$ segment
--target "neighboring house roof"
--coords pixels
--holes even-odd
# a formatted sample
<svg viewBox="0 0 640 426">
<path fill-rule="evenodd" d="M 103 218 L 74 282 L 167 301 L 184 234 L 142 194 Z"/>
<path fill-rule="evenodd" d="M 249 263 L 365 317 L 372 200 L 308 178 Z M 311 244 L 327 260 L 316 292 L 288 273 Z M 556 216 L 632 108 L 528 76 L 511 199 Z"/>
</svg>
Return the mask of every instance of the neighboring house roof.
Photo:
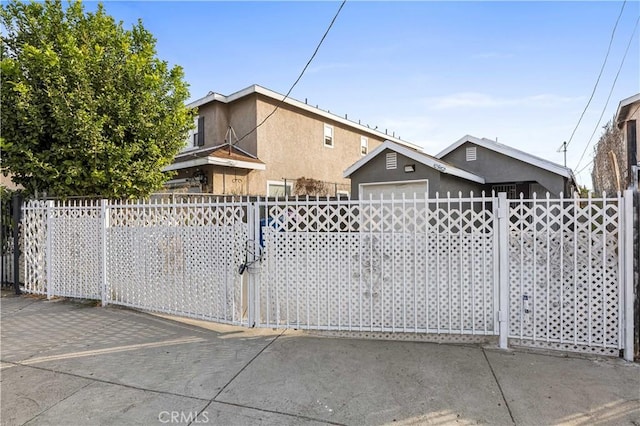
<svg viewBox="0 0 640 426">
<path fill-rule="evenodd" d="M 306 103 L 288 97 L 283 101 L 284 95 L 258 85 L 253 85 L 227 96 L 216 93 L 212 93 L 202 98 L 196 100 L 188 104 L 187 107 L 192 108 L 198 107 L 214 101 L 225 103 L 229 103 L 252 94 L 257 93 L 272 99 L 320 116 L 331 120 L 357 129 L 364 133 L 397 143 L 417 150 L 419 147 L 411 143 L 389 135 L 366 126 L 329 112 L 312 106 Z"/>
<path fill-rule="evenodd" d="M 343 177 L 347 178 L 374 158 L 379 154 L 386 149 L 390 149 L 429 167 L 431 167 L 441 172 L 463 178 L 472 181 L 483 184 L 485 183 L 485 179 L 467 171 L 458 168 L 415 149 L 411 149 L 389 140 L 387 140 L 344 171 Z"/>
<path fill-rule="evenodd" d="M 176 170 L 181 169 L 206 165 L 214 165 L 257 170 L 265 170 L 265 163 L 258 159 L 233 146 L 230 148 L 228 144 L 218 145 L 218 146 L 182 152 L 176 156 L 174 163 L 164 168 L 164 171 Z"/>
<path fill-rule="evenodd" d="M 570 179 L 575 180 L 573 173 L 571 169 L 541 158 L 532 155 L 509 146 L 501 144 L 495 141 L 484 138 L 481 139 L 470 135 L 466 135 L 436 155 L 435 157 L 440 159 L 453 151 L 465 143 L 470 142 L 477 145 L 527 163 Z"/>
<path fill-rule="evenodd" d="M 627 98 L 620 101 L 616 115 L 616 123 L 619 128 L 622 128 L 622 125 L 627 118 L 633 104 L 640 102 L 640 93 Z"/>
</svg>

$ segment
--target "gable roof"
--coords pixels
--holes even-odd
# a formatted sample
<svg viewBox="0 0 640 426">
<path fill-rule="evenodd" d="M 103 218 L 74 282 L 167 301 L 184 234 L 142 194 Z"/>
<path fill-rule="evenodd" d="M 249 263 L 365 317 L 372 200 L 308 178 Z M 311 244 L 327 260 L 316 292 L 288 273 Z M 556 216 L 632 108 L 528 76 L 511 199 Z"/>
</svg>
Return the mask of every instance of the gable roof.
<svg viewBox="0 0 640 426">
<path fill-rule="evenodd" d="M 208 103 L 215 101 L 223 103 L 230 103 L 253 94 L 259 94 L 277 101 L 333 121 L 356 129 L 362 133 L 370 135 L 386 140 L 390 140 L 398 144 L 410 147 L 417 150 L 419 147 L 411 143 L 389 135 L 348 119 L 312 106 L 304 102 L 299 101 L 289 97 L 283 100 L 285 96 L 276 92 L 258 85 L 253 85 L 227 96 L 211 92 L 206 96 L 187 104 L 187 108 L 195 108 Z"/>
<path fill-rule="evenodd" d="M 356 171 L 362 167 L 382 152 L 387 149 L 397 152 L 420 163 L 433 168 L 441 172 L 479 183 L 484 184 L 485 179 L 467 171 L 458 168 L 415 149 L 411 149 L 390 140 L 386 140 L 385 142 L 377 147 L 344 171 L 343 177 L 348 178 Z"/>
<path fill-rule="evenodd" d="M 632 105 L 636 103 L 640 102 L 640 93 L 637 94 L 622 100 L 619 104 L 616 115 L 616 123 L 619 128 L 622 128 L 622 123 L 626 120 Z"/>
<path fill-rule="evenodd" d="M 481 139 L 470 135 L 466 135 L 436 155 L 439 160 L 465 143 L 470 142 L 474 144 L 535 166 L 570 179 L 575 180 L 573 173 L 571 169 L 541 158 L 535 156 L 506 145 L 484 138 Z"/>
</svg>

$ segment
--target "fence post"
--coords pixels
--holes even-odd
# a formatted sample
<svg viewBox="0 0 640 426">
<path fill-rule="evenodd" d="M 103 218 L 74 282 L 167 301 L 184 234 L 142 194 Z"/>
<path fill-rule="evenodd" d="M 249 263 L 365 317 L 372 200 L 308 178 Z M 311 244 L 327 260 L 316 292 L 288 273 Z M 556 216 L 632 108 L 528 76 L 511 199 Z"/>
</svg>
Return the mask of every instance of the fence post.
<svg viewBox="0 0 640 426">
<path fill-rule="evenodd" d="M 509 223 L 507 194 L 503 192 L 498 194 L 498 241 L 499 263 L 499 307 L 498 311 L 499 331 L 499 347 L 502 349 L 508 349 L 508 334 L 509 302 L 508 257 L 509 253 L 508 238 L 508 221 Z"/>
<path fill-rule="evenodd" d="M 109 226 L 109 217 L 108 200 L 102 198 L 101 203 L 101 219 L 102 221 L 101 232 L 101 303 L 102 307 L 107 306 L 109 298 L 107 296 L 108 287 L 107 266 L 107 234 Z"/>
<path fill-rule="evenodd" d="M 260 319 L 260 304 L 259 289 L 261 278 L 262 269 L 261 268 L 262 248 L 260 239 L 261 235 L 260 216 L 260 197 L 257 197 L 255 203 L 253 203 L 253 231 L 252 235 L 254 246 L 253 248 L 254 256 L 253 262 L 257 260 L 259 273 L 257 275 L 255 272 L 251 274 L 252 278 L 252 296 L 251 304 L 253 308 L 252 317 L 252 326 L 256 326 Z"/>
<path fill-rule="evenodd" d="M 254 323 L 254 278 L 251 270 L 253 266 L 249 267 L 249 264 L 254 260 L 249 258 L 251 244 L 254 233 L 254 226 L 253 217 L 254 205 L 247 196 L 246 205 L 246 214 L 245 219 L 247 227 L 247 240 L 245 243 L 245 254 L 246 264 L 243 266 L 246 268 L 247 278 L 247 327 L 253 327 Z M 242 276 L 239 277 L 242 281 Z"/>
<path fill-rule="evenodd" d="M 19 238 L 20 236 L 19 227 L 21 219 L 22 206 L 23 199 L 21 193 L 15 193 L 12 200 L 13 204 L 13 230 L 13 235 L 13 286 L 16 295 L 22 294 L 21 293 L 19 282 L 20 278 L 20 273 L 19 260 L 20 256 L 19 245 Z"/>
<path fill-rule="evenodd" d="M 623 199 L 624 207 L 623 217 L 624 223 L 623 229 L 624 231 L 624 246 L 623 250 L 624 256 L 624 303 L 624 359 L 628 361 L 633 361 L 634 355 L 634 293 L 633 286 L 634 282 L 633 259 L 633 241 L 634 237 L 633 226 L 633 199 L 634 197 L 633 190 L 625 190 Z"/>
<path fill-rule="evenodd" d="M 55 202 L 52 199 L 46 202 L 45 212 L 46 220 L 46 238 L 45 253 L 46 275 L 47 295 L 47 299 L 51 299 L 54 295 L 52 277 L 52 220 L 53 210 L 55 206 Z"/>
</svg>

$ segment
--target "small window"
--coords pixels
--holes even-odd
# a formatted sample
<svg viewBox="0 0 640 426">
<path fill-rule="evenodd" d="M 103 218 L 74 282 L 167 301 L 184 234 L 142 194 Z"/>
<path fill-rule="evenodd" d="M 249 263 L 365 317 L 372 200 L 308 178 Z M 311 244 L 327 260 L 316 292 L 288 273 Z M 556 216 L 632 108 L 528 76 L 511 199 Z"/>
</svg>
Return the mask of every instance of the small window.
<svg viewBox="0 0 640 426">
<path fill-rule="evenodd" d="M 517 199 L 518 197 L 516 190 L 516 185 L 514 184 L 501 184 L 497 185 L 493 185 L 492 187 L 492 191 L 493 191 L 497 194 L 501 192 L 506 192 L 507 194 L 507 198 L 510 199 Z"/>
<path fill-rule="evenodd" d="M 366 137 L 361 137 L 361 145 L 360 149 L 361 151 L 361 155 L 367 155 L 368 151 L 368 138 Z"/>
<path fill-rule="evenodd" d="M 478 158 L 477 157 L 476 147 L 467 147 L 466 150 L 466 161 L 474 161 Z"/>
<path fill-rule="evenodd" d="M 288 181 L 287 182 L 281 181 L 267 181 L 267 197 L 282 197 L 286 196 L 291 195 L 292 189 L 292 182 Z"/>
<path fill-rule="evenodd" d="M 393 152 L 394 153 L 387 153 L 386 156 L 386 169 L 388 170 L 393 169 L 397 169 L 397 153 Z"/>
<path fill-rule="evenodd" d="M 324 146 L 327 147 L 333 147 L 333 126 L 325 124 L 324 127 Z"/>
</svg>

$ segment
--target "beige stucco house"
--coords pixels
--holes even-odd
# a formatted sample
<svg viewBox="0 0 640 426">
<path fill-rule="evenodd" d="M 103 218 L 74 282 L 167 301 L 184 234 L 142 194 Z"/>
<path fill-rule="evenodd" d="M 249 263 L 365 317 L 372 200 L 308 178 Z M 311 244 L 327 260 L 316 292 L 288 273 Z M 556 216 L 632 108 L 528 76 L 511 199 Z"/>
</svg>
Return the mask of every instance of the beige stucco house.
<svg viewBox="0 0 640 426">
<path fill-rule="evenodd" d="M 333 196 L 350 193 L 349 179 L 343 177 L 343 170 L 387 140 L 412 148 L 415 146 L 394 136 L 370 127 L 288 97 L 283 101 L 284 96 L 256 84 L 228 96 L 212 93 L 187 105 L 197 109 L 198 113 L 184 149 L 176 157 L 174 163 L 165 169 L 177 171 L 177 175 L 167 184 L 167 188 L 225 195 L 279 196 L 296 192 L 296 181 L 304 178 L 322 182 L 325 195 Z"/>
</svg>

